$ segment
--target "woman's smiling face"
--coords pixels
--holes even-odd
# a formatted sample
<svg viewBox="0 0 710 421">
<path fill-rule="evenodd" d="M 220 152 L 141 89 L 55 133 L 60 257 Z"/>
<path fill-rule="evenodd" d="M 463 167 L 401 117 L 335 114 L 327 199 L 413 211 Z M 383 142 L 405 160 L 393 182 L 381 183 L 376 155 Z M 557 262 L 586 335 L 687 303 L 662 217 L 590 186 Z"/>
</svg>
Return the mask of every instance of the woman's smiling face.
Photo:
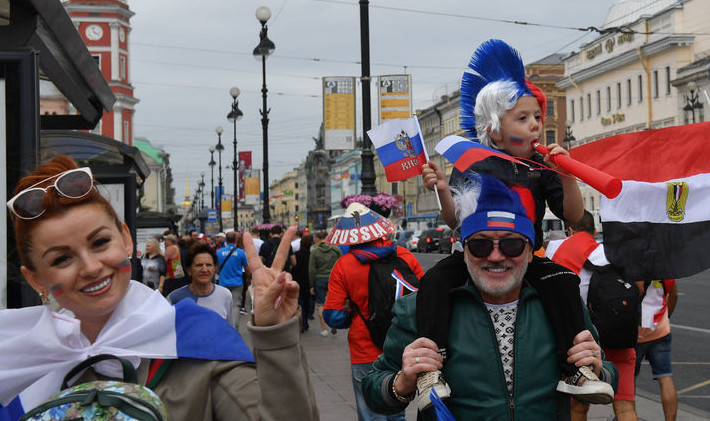
<svg viewBox="0 0 710 421">
<path fill-rule="evenodd" d="M 98 328 L 103 326 L 127 292 L 131 276 L 130 263 L 127 257 L 132 251 L 133 246 L 131 237 L 125 224 L 119 229 L 114 218 L 100 205 L 90 203 L 71 207 L 64 213 L 42 220 L 32 230 L 32 245 L 29 257 L 34 267 L 32 271 L 23 265 L 22 270 L 24 276 L 37 292 L 50 292 L 62 307 L 73 312 L 82 322 L 82 331 L 85 324 Z"/>
</svg>

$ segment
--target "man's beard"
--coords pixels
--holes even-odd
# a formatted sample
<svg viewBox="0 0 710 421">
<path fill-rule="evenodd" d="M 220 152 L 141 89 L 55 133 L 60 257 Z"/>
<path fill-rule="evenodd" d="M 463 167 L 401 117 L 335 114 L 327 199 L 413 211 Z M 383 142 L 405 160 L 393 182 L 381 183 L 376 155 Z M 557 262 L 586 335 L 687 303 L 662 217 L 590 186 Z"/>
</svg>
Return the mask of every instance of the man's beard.
<svg viewBox="0 0 710 421">
<path fill-rule="evenodd" d="M 477 289 L 484 294 L 494 297 L 501 297 L 510 293 L 520 286 L 527 268 L 528 262 L 527 256 L 516 269 L 514 264 L 508 262 L 498 263 L 492 263 L 488 262 L 478 265 L 472 263 L 469 256 L 466 252 L 464 259 L 470 276 Z M 484 268 L 496 268 L 496 267 L 509 269 L 514 268 L 509 273 L 509 278 L 504 281 L 490 281 L 486 279 L 487 272 Z M 529 251 L 525 250 L 526 256 Z"/>
</svg>

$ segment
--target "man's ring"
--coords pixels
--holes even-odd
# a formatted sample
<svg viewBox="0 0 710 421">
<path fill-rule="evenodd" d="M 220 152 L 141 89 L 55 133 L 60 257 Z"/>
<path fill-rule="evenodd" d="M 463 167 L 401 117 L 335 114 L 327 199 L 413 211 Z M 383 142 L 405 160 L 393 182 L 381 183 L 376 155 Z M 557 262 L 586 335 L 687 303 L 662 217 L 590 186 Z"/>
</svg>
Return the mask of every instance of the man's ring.
<svg viewBox="0 0 710 421">
<path fill-rule="evenodd" d="M 418 364 L 420 361 L 420 357 L 417 356 L 415 359 L 415 363 Z"/>
<path fill-rule="evenodd" d="M 596 358 L 596 352 L 595 350 L 591 350 L 592 357 Z"/>
</svg>

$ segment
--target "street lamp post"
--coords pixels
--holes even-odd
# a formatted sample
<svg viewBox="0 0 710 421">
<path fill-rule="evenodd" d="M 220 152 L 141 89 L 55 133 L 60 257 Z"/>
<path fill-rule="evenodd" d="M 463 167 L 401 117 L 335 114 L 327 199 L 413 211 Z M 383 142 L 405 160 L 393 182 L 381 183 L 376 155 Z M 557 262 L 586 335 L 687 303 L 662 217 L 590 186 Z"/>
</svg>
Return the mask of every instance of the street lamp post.
<svg viewBox="0 0 710 421">
<path fill-rule="evenodd" d="M 215 130 L 218 136 L 218 142 L 216 146 L 216 150 L 218 151 L 218 192 L 216 200 L 217 200 L 218 219 L 219 227 L 219 232 L 223 232 L 223 226 L 222 211 L 221 207 L 222 203 L 223 186 L 222 169 L 222 163 L 221 158 L 224 147 L 221 141 L 221 134 L 223 133 L 223 129 L 221 126 L 217 126 Z"/>
<path fill-rule="evenodd" d="M 360 0 L 360 26 L 361 48 L 361 70 L 362 74 L 361 81 L 362 87 L 363 127 L 362 136 L 363 142 L 361 158 L 361 172 L 362 194 L 373 196 L 376 194 L 375 181 L 376 176 L 375 174 L 372 147 L 370 139 L 367 135 L 367 131 L 371 129 L 370 72 L 369 33 L 369 0 Z"/>
<path fill-rule="evenodd" d="M 204 179 L 205 173 L 203 170 L 200 174 L 201 176 L 201 180 L 199 184 L 199 189 L 201 197 L 200 198 L 201 205 L 201 209 L 204 208 L 204 190 L 205 184 Z"/>
<path fill-rule="evenodd" d="M 215 151 L 215 146 L 210 146 L 209 149 L 211 156 L 210 161 L 208 165 L 210 166 L 211 170 L 211 191 L 210 189 L 211 197 L 211 209 L 215 209 L 214 187 L 214 167 L 216 163 L 213 156 Z"/>
<path fill-rule="evenodd" d="M 268 205 L 269 201 L 268 150 L 268 115 L 270 111 L 267 107 L 266 65 L 266 58 L 275 51 L 275 45 L 267 36 L 268 29 L 266 23 L 270 19 L 271 15 L 269 8 L 263 6 L 256 9 L 256 16 L 261 24 L 260 41 L 256 48 L 252 51 L 255 57 L 261 57 L 262 63 L 262 95 L 263 105 L 260 111 L 262 117 L 263 147 L 263 196 L 264 200 L 263 213 L 263 223 L 269 223 L 271 218 Z"/>
<path fill-rule="evenodd" d="M 689 93 L 685 94 L 686 105 L 683 108 L 683 110 L 692 114 L 692 123 L 695 124 L 696 122 L 695 110 L 698 109 L 699 110 L 703 108 L 703 104 L 699 100 L 697 85 L 696 83 L 691 81 L 687 85 Z"/>
<path fill-rule="evenodd" d="M 234 178 L 234 186 L 233 190 L 234 204 L 234 230 L 238 232 L 238 206 L 237 206 L 239 197 L 238 194 L 238 170 L 239 166 L 237 154 L 236 121 L 242 117 L 243 113 L 239 110 L 237 98 L 241 91 L 236 87 L 232 87 L 230 90 L 230 94 L 233 99 L 231 111 L 227 115 L 228 120 L 233 123 L 233 131 L 234 135 L 233 142 L 233 159 L 232 166 Z"/>
</svg>

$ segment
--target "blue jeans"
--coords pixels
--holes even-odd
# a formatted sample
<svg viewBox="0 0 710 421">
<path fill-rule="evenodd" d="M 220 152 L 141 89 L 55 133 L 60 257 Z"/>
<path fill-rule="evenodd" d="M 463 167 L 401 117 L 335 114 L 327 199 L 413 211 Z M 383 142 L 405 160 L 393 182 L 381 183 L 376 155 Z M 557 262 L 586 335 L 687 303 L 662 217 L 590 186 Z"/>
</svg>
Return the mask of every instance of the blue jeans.
<svg viewBox="0 0 710 421">
<path fill-rule="evenodd" d="M 385 415 L 377 414 L 371 411 L 365 402 L 363 394 L 361 381 L 364 377 L 372 368 L 372 363 L 363 363 L 361 364 L 351 364 L 352 374 L 352 379 L 359 421 L 406 421 L 405 412 L 403 411 L 397 414 L 391 415 Z"/>
<path fill-rule="evenodd" d="M 671 352 L 671 348 L 672 337 L 670 332 L 668 335 L 649 342 L 636 344 L 636 362 L 635 375 L 638 376 L 642 362 L 644 358 L 649 361 L 654 379 L 665 377 L 672 376 Z"/>
</svg>

